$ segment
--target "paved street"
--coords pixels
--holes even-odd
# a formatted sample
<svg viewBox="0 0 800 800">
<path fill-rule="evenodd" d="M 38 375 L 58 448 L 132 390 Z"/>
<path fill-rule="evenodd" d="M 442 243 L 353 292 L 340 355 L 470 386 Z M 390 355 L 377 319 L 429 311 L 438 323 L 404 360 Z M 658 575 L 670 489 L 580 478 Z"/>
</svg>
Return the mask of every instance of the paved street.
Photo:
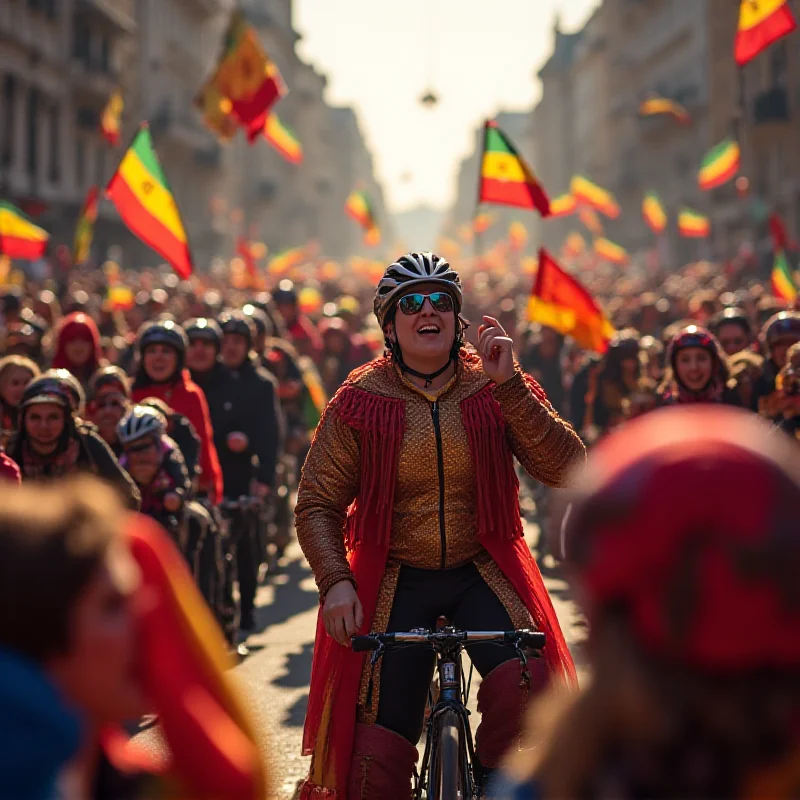
<svg viewBox="0 0 800 800">
<path fill-rule="evenodd" d="M 309 759 L 300 756 L 300 745 L 311 667 L 312 649 L 318 604 L 314 580 L 296 542 L 289 548 L 281 572 L 270 578 L 267 585 L 260 589 L 257 601 L 258 606 L 256 619 L 258 632 L 250 638 L 251 655 L 235 668 L 234 674 L 249 699 L 252 712 L 264 736 L 265 746 L 264 757 L 272 777 L 276 799 L 287 800 L 293 796 L 297 783 L 306 773 Z M 545 577 L 562 623 L 567 631 L 571 647 L 582 638 L 584 629 L 579 623 L 574 605 L 570 602 L 564 581 L 554 577 Z M 476 680 L 470 695 L 474 704 L 476 690 Z"/>
</svg>

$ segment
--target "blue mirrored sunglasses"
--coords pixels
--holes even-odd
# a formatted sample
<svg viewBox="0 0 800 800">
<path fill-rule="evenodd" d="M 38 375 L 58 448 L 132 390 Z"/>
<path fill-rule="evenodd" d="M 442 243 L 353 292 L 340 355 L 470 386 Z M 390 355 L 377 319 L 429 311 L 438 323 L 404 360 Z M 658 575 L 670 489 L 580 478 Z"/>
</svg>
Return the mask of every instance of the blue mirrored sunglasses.
<svg viewBox="0 0 800 800">
<path fill-rule="evenodd" d="M 398 306 L 401 312 L 407 315 L 413 315 L 418 314 L 421 310 L 427 298 L 435 311 L 443 313 L 450 312 L 454 310 L 453 300 L 450 294 L 443 292 L 435 292 L 430 294 L 416 293 L 408 294 L 399 299 Z"/>
</svg>

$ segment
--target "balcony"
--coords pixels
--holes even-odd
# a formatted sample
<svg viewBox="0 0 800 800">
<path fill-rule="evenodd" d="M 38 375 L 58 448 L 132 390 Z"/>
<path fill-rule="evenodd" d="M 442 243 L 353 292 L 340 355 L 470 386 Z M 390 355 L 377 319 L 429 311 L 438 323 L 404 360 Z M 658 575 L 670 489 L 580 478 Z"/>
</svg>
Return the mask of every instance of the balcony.
<svg viewBox="0 0 800 800">
<path fill-rule="evenodd" d="M 759 93 L 753 103 L 753 117 L 755 125 L 771 123 L 786 123 L 790 119 L 787 93 L 784 88 L 776 86 L 769 90 Z"/>
<path fill-rule="evenodd" d="M 92 18 L 105 27 L 112 29 L 115 33 L 133 35 L 136 31 L 137 26 L 133 17 L 117 3 L 112 2 L 112 0 L 76 0 L 75 15 L 85 15 Z"/>
<path fill-rule="evenodd" d="M 213 166 L 213 160 L 219 161 L 222 155 L 214 153 L 214 147 L 218 145 L 212 133 L 204 128 L 195 111 L 189 108 L 177 109 L 169 102 L 163 102 L 156 110 L 150 119 L 150 126 L 154 136 L 171 140 L 174 144 L 194 152 L 196 160 L 206 166 Z"/>
</svg>

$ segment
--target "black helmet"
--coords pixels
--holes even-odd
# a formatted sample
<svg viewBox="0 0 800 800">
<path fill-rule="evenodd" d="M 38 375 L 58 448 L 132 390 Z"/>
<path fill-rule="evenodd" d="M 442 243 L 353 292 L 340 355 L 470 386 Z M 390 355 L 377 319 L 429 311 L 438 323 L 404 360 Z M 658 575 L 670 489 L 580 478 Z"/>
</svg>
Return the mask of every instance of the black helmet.
<svg viewBox="0 0 800 800">
<path fill-rule="evenodd" d="M 613 356 L 620 361 L 630 358 L 638 358 L 641 348 L 641 340 L 639 332 L 632 328 L 626 328 L 621 330 L 616 333 L 609 343 L 608 354 L 609 357 Z"/>
<path fill-rule="evenodd" d="M 256 330 L 255 325 L 251 317 L 247 315 L 242 311 L 237 309 L 228 309 L 222 313 L 218 319 L 219 326 L 223 334 L 237 334 L 245 337 L 248 342 L 248 346 L 252 346 Z"/>
<path fill-rule="evenodd" d="M 145 348 L 153 344 L 166 344 L 175 348 L 181 357 L 185 354 L 188 342 L 185 332 L 178 324 L 170 319 L 145 323 L 139 330 L 136 344 L 137 350 L 141 355 Z"/>
<path fill-rule="evenodd" d="M 68 394 L 70 398 L 71 411 L 81 416 L 85 410 L 85 393 L 81 384 L 69 370 L 62 368 L 54 368 L 46 371 L 41 375 L 41 379 L 50 379 L 60 383 Z"/>
<path fill-rule="evenodd" d="M 52 403 L 58 405 L 71 414 L 73 410 L 73 397 L 71 392 L 67 387 L 64 381 L 51 375 L 47 376 L 42 375 L 28 383 L 25 389 L 19 406 L 21 410 L 35 404 Z"/>
<path fill-rule="evenodd" d="M 119 387 L 121 392 L 130 399 L 130 389 L 127 375 L 119 366 L 107 366 L 99 369 L 94 373 L 89 382 L 89 392 L 92 398 L 101 387 L 114 384 Z"/>
<path fill-rule="evenodd" d="M 713 317 L 709 324 L 709 328 L 714 335 L 718 336 L 720 328 L 726 324 L 735 324 L 742 328 L 749 338 L 752 332 L 752 329 L 750 321 L 747 315 L 741 308 L 733 307 L 727 307 Z"/>
<path fill-rule="evenodd" d="M 783 338 L 794 338 L 800 342 L 800 313 L 794 311 L 786 310 L 772 316 L 765 324 L 762 329 L 762 340 L 768 352 L 773 344 Z"/>
<path fill-rule="evenodd" d="M 296 304 L 298 300 L 297 292 L 292 281 L 287 279 L 280 281 L 278 288 L 272 293 L 272 301 L 277 304 Z"/>
<path fill-rule="evenodd" d="M 460 313 L 463 300 L 460 278 L 446 259 L 430 252 L 406 254 L 388 267 L 378 285 L 374 300 L 373 309 L 382 329 L 390 321 L 395 301 L 405 294 L 408 288 L 416 284 L 429 283 L 439 284 L 454 297 L 456 315 Z"/>
<path fill-rule="evenodd" d="M 251 303 L 249 303 L 243 306 L 242 311 L 245 315 L 251 319 L 255 327 L 256 334 L 262 336 L 272 336 L 272 325 L 265 311 Z"/>
<path fill-rule="evenodd" d="M 218 349 L 221 345 L 222 335 L 221 329 L 215 320 L 206 318 L 194 318 L 185 323 L 184 328 L 186 334 L 189 342 L 201 339 L 213 342 Z"/>
</svg>

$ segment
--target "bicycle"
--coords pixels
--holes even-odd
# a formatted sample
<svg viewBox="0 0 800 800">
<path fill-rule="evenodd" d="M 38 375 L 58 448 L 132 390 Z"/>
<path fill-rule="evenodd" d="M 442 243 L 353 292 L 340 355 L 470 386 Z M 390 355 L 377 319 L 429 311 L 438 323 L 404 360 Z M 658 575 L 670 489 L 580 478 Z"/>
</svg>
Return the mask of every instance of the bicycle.
<svg viewBox="0 0 800 800">
<path fill-rule="evenodd" d="M 377 633 L 351 637 L 354 652 L 372 651 L 371 664 L 373 668 L 388 649 L 405 646 L 429 646 L 435 652 L 440 691 L 436 703 L 429 697 L 430 712 L 427 723 L 426 745 L 413 796 L 417 800 L 472 800 L 478 796 L 474 772 L 475 756 L 467 706 L 470 684 L 465 680 L 461 662 L 461 655 L 467 643 L 488 642 L 514 646 L 522 668 L 522 680 L 530 684 L 530 674 L 527 667 L 529 655 L 527 651 L 541 651 L 545 644 L 545 634 L 537 631 L 521 630 L 493 632 L 460 631 L 451 626 L 444 626 L 433 632 L 426 629 L 416 629 L 409 632 Z"/>
</svg>

